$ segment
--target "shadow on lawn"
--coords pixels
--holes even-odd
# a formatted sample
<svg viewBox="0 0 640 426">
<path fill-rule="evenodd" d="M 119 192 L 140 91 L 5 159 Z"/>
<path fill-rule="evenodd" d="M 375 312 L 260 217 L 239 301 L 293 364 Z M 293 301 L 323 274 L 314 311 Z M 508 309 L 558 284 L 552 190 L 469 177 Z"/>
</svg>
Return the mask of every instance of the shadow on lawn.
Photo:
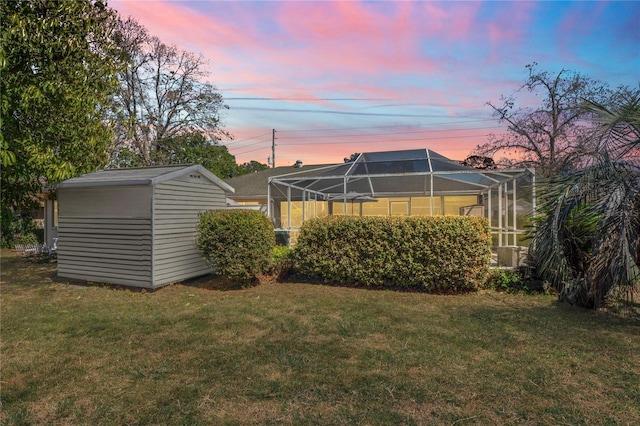
<svg viewBox="0 0 640 426">
<path fill-rule="evenodd" d="M 253 287 L 261 283 L 258 281 L 233 281 L 213 274 L 203 276 L 186 280 L 178 284 L 202 289 L 218 291 L 228 291 L 241 290 Z"/>
<path fill-rule="evenodd" d="M 162 288 L 151 290 L 137 287 L 89 282 L 82 280 L 57 277 L 57 260 L 55 256 L 39 255 L 25 256 L 8 249 L 2 249 L 1 256 L 1 268 L 0 283 L 4 286 L 16 286 L 30 288 L 40 288 L 47 285 L 61 284 L 82 287 L 93 287 L 97 286 L 126 291 L 139 292 L 153 292 Z M 286 276 L 277 277 L 270 275 L 259 276 L 255 281 L 234 281 L 212 274 L 186 280 L 175 284 L 215 291 L 239 291 L 254 287 L 261 284 L 278 282 L 283 284 L 294 283 L 318 286 L 345 287 L 373 291 L 389 291 L 405 293 L 425 293 L 420 289 L 401 287 L 373 286 L 337 283 L 328 283 L 296 273 L 292 273 Z M 607 312 L 615 316 L 640 321 L 640 303 L 637 299 L 637 291 L 635 299 L 624 303 L 610 304 L 599 311 Z M 556 302 L 557 308 L 563 310 L 576 310 L 582 313 L 582 309 Z M 453 294 L 445 291 L 440 293 L 431 291 L 430 294 Z M 585 312 L 595 312 L 586 310 Z"/>
<path fill-rule="evenodd" d="M 31 256 L 22 255 L 12 250 L 6 249 L 2 249 L 1 254 L 1 281 L 3 285 L 16 285 L 32 287 L 38 287 L 44 284 L 52 284 L 57 282 L 56 270 L 57 260 L 54 256 L 35 255 Z"/>
</svg>

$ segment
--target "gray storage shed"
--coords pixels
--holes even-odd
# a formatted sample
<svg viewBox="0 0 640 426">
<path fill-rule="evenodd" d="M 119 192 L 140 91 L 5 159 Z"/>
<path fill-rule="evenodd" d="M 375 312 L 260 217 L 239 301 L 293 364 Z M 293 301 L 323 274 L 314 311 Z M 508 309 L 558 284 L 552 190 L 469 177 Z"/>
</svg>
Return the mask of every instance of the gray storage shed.
<svg viewBox="0 0 640 426">
<path fill-rule="evenodd" d="M 141 287 L 150 289 L 210 273 L 210 268 L 203 260 L 195 244 L 198 214 L 206 210 L 225 209 L 227 193 L 233 193 L 234 189 L 200 165 L 170 166 L 103 170 L 67 180 L 58 185 L 58 276 L 99 282 Z"/>
</svg>

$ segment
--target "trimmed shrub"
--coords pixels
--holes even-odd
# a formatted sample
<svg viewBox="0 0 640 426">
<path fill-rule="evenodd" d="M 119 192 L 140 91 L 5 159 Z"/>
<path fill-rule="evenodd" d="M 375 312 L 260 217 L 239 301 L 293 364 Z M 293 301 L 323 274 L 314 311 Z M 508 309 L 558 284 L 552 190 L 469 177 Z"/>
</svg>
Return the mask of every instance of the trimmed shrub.
<svg viewBox="0 0 640 426">
<path fill-rule="evenodd" d="M 269 271 L 272 264 L 272 251 L 275 244 L 275 237 L 273 225 L 263 213 L 257 211 L 243 210 L 219 210 L 200 213 L 198 228 L 197 246 L 205 259 L 219 275 L 233 280 L 246 281 L 255 281 L 257 276 Z"/>
<path fill-rule="evenodd" d="M 292 272 L 293 271 L 295 262 L 293 258 L 293 250 L 287 246 L 276 245 L 273 249 L 273 273 L 277 279 L 281 281 L 287 279 Z"/>
<path fill-rule="evenodd" d="M 465 216 L 407 217 L 327 217 L 304 222 L 294 252 L 297 268 L 302 273 L 325 281 L 349 284 L 401 287 L 440 292 L 453 292 L 474 290 L 485 280 L 490 264 L 490 235 L 488 223 L 485 218 Z"/>
<path fill-rule="evenodd" d="M 513 270 L 505 269 L 493 269 L 489 274 L 486 281 L 483 285 L 484 288 L 491 289 L 500 292 L 533 294 L 534 293 L 544 293 L 549 294 L 550 290 L 549 283 L 537 277 L 533 276 L 531 268 L 525 267 L 521 267 Z"/>
<path fill-rule="evenodd" d="M 526 291 L 526 287 L 522 275 L 517 271 L 502 269 L 493 269 L 490 273 L 484 285 L 484 287 L 498 291 L 505 292 L 513 292 Z"/>
</svg>

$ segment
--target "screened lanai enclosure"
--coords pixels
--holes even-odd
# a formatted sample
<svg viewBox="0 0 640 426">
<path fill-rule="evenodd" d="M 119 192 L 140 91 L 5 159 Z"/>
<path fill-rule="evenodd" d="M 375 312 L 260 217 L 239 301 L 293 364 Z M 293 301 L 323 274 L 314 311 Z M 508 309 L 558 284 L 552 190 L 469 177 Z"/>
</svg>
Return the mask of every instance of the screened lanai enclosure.
<svg viewBox="0 0 640 426">
<path fill-rule="evenodd" d="M 487 217 L 491 225 L 494 246 L 527 245 L 523 240 L 528 216 L 535 208 L 535 172 L 531 169 L 501 170 L 482 170 L 464 166 L 429 149 L 363 153 L 352 162 L 305 170 L 303 166 L 299 171 L 270 178 L 268 188 L 268 213 L 278 231 L 289 234 L 293 240 L 303 221 L 318 217 L 333 215 L 382 216 L 439 215 L 474 215 Z"/>
</svg>

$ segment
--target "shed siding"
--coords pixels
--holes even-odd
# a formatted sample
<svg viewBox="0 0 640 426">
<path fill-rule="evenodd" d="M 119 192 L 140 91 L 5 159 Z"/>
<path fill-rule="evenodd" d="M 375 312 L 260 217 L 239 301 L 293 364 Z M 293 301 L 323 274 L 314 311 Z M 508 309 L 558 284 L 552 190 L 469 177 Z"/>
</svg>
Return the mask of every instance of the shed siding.
<svg viewBox="0 0 640 426">
<path fill-rule="evenodd" d="M 64 277 L 131 286 L 149 287 L 151 280 L 151 247 L 152 235 L 150 218 L 110 218 L 86 216 L 81 217 L 81 208 L 73 210 L 74 216 L 59 216 L 58 250 L 58 275 Z M 65 200 L 66 191 L 59 191 Z"/>
<path fill-rule="evenodd" d="M 88 188 L 63 188 L 58 192 L 59 208 L 59 217 L 90 217 L 95 218 L 110 217 L 151 218 L 151 187 L 143 185 L 123 186 Z"/>
<path fill-rule="evenodd" d="M 176 178 L 169 181 L 157 184 L 154 188 L 154 281 L 154 286 L 160 286 L 185 279 L 207 274 L 212 271 L 203 260 L 195 242 L 197 235 L 196 229 L 198 221 L 198 214 L 204 211 L 225 208 L 226 203 L 225 192 L 218 186 L 206 179 L 197 177 L 197 172 Z"/>
</svg>

